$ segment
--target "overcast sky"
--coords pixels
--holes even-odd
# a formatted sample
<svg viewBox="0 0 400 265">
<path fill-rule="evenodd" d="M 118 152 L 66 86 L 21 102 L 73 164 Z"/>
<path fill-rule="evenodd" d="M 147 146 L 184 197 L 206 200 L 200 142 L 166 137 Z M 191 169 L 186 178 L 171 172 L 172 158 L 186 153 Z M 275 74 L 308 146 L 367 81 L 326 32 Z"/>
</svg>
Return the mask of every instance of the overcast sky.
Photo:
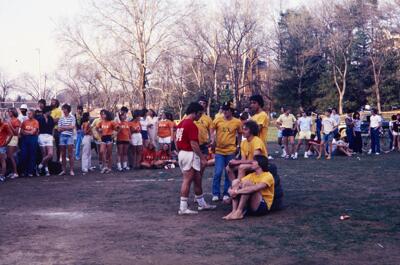
<svg viewBox="0 0 400 265">
<path fill-rule="evenodd" d="M 72 18 L 80 13 L 83 5 L 83 0 L 0 0 L 0 71 L 4 72 L 11 78 L 25 72 L 38 76 L 39 74 L 39 49 L 40 51 L 40 56 L 41 74 L 50 73 L 56 69 L 59 57 L 61 52 L 55 38 L 55 31 L 57 23 L 64 18 Z M 296 6 L 305 1 L 297 0 L 282 0 L 284 8 Z M 279 0 L 265 0 L 274 4 L 276 8 L 279 8 Z M 218 1 L 216 0 L 204 0 L 207 1 Z"/>
</svg>

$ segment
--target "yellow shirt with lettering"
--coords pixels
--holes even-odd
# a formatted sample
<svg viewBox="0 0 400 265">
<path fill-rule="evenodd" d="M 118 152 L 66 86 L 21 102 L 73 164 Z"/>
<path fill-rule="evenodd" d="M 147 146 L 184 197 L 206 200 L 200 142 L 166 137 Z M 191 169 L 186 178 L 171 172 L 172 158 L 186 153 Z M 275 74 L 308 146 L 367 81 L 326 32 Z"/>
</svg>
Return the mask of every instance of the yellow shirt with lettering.
<svg viewBox="0 0 400 265">
<path fill-rule="evenodd" d="M 262 155 L 267 156 L 267 154 L 268 154 L 264 143 L 259 137 L 255 136 L 254 136 L 252 140 L 249 143 L 248 139 L 242 141 L 240 148 L 241 150 L 241 154 L 242 158 L 246 157 L 246 160 L 252 160 L 254 157 L 254 151 L 258 149 L 259 149 Z"/>
<path fill-rule="evenodd" d="M 236 118 L 233 118 L 227 121 L 224 117 L 215 119 L 213 123 L 213 127 L 216 131 L 216 154 L 227 155 L 234 154 L 236 151 L 236 139 L 237 134 L 242 134 L 242 125 L 240 120 Z"/>
<path fill-rule="evenodd" d="M 259 126 L 260 128 L 259 136 L 261 140 L 265 143 L 267 149 L 267 141 L 269 122 L 269 118 L 268 114 L 264 111 L 260 111 L 262 112 L 256 114 L 251 117 L 251 120 L 255 121 Z"/>
<path fill-rule="evenodd" d="M 256 185 L 262 183 L 264 183 L 268 186 L 261 190 L 261 194 L 265 202 L 267 203 L 268 209 L 270 209 L 272 205 L 274 197 L 274 179 L 271 173 L 269 172 L 264 172 L 258 175 L 256 173 L 252 173 L 248 175 L 241 179 L 241 181 L 249 181 Z"/>
<path fill-rule="evenodd" d="M 211 118 L 205 114 L 203 114 L 199 120 L 194 122 L 198 128 L 199 132 L 199 143 L 200 145 L 207 144 L 209 140 L 209 131 L 212 127 L 212 124 L 213 122 Z"/>
<path fill-rule="evenodd" d="M 50 115 L 53 119 L 57 119 L 57 121 L 61 118 L 63 114 L 61 108 L 53 108 L 55 109 L 51 110 Z M 58 122 L 55 122 L 55 124 L 54 129 L 58 128 Z"/>
</svg>

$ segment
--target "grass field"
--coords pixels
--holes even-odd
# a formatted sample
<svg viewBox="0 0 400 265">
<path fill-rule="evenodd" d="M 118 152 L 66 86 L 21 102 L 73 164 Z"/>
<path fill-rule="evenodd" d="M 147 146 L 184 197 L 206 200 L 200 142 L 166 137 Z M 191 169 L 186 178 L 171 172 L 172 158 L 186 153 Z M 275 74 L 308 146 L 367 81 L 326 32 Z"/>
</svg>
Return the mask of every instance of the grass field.
<svg viewBox="0 0 400 265">
<path fill-rule="evenodd" d="M 179 170 L 134 171 L 110 175 L 90 174 L 86 176 L 24 178 L 0 184 L 0 264 L 212 264 L 400 264 L 400 211 L 399 152 L 382 156 L 362 156 L 358 158 L 335 157 L 332 161 L 303 160 L 291 161 L 279 159 L 273 161 L 278 167 L 285 193 L 286 209 L 264 217 L 254 217 L 228 222 L 221 219 L 229 210 L 228 206 L 221 204 L 213 212 L 202 212 L 195 216 L 178 216 L 177 211 L 181 179 Z M 206 170 L 204 185 L 208 201 L 213 168 Z M 342 221 L 338 218 L 343 214 L 350 214 L 350 219 Z M 275 154 L 276 146 L 271 146 L 270 150 Z"/>
</svg>

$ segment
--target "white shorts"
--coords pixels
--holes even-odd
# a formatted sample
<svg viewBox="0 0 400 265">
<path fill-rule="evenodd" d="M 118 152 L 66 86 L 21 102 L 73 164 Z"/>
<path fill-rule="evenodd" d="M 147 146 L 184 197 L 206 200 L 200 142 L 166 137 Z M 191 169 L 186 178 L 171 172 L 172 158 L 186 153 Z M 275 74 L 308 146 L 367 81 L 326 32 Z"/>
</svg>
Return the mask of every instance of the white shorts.
<svg viewBox="0 0 400 265">
<path fill-rule="evenodd" d="M 50 147 L 53 146 L 53 141 L 54 139 L 52 135 L 48 134 L 40 134 L 38 138 L 38 142 L 39 146 L 43 147 L 48 146 Z"/>
<path fill-rule="evenodd" d="M 196 155 L 193 151 L 186 151 L 180 150 L 178 156 L 178 160 L 179 166 L 182 172 L 184 171 L 188 171 L 192 168 L 197 171 L 200 171 L 201 168 L 200 157 Z"/>
<path fill-rule="evenodd" d="M 397 132 L 393 131 L 392 134 L 394 136 L 399 136 L 400 134 L 399 132 Z"/>
<path fill-rule="evenodd" d="M 134 146 L 139 146 L 143 145 L 143 141 L 141 133 L 133 133 L 131 137 L 131 144 Z"/>
<path fill-rule="evenodd" d="M 158 141 L 160 145 L 161 144 L 171 144 L 171 136 L 167 137 L 162 138 L 164 137 L 159 137 Z"/>
<path fill-rule="evenodd" d="M 8 146 L 13 147 L 17 147 L 18 145 L 19 140 L 18 136 L 13 136 L 11 140 L 8 145 Z"/>
<path fill-rule="evenodd" d="M 298 136 L 298 140 L 303 140 L 301 139 L 310 140 L 311 138 L 311 131 L 300 131 Z"/>
</svg>

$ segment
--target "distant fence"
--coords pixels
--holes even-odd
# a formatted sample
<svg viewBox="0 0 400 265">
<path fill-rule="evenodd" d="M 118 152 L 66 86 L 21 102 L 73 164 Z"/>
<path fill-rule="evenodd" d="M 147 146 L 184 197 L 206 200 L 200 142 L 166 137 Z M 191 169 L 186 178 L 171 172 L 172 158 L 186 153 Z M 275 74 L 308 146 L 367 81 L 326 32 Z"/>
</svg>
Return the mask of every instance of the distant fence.
<svg viewBox="0 0 400 265">
<path fill-rule="evenodd" d="M 29 108 L 35 108 L 37 106 L 37 102 L 23 102 L 13 101 L 10 101 L 6 102 L 0 102 L 0 110 L 2 110 L 3 111 L 13 107 L 19 109 L 22 104 L 26 104 L 28 107 Z"/>
</svg>

